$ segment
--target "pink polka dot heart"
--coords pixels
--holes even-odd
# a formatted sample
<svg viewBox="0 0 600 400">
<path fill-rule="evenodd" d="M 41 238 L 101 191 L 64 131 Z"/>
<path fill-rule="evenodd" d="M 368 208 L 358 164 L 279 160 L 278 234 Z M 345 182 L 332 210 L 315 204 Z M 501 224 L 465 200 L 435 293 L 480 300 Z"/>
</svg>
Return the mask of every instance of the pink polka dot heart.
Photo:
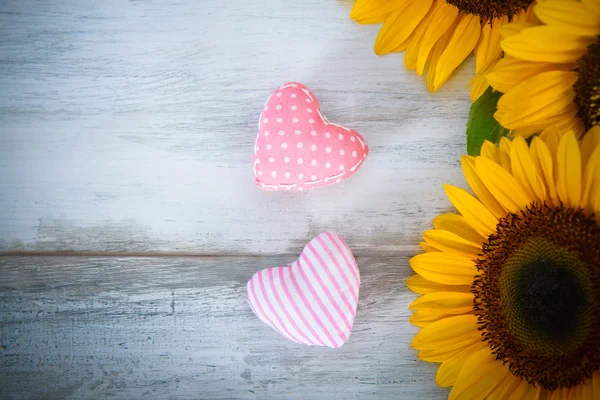
<svg viewBox="0 0 600 400">
<path fill-rule="evenodd" d="M 272 191 L 281 189 L 290 190 L 304 190 L 337 183 L 352 176 L 359 168 L 368 154 L 368 146 L 361 135 L 352 130 L 330 122 L 321 115 L 318 99 L 307 87 L 299 83 L 286 83 L 274 91 L 267 101 L 260 117 L 258 134 L 255 140 L 254 173 L 256 185 L 262 189 Z"/>
</svg>

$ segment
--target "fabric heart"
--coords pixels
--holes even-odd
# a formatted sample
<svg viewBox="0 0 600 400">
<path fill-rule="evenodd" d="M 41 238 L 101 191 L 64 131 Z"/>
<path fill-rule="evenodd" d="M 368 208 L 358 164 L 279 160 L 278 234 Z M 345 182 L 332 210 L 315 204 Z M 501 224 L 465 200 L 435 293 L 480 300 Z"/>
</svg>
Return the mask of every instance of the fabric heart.
<svg viewBox="0 0 600 400">
<path fill-rule="evenodd" d="M 350 334 L 356 312 L 360 283 L 359 270 L 351 251 L 340 236 L 334 233 L 328 232 L 319 235 L 308 243 L 298 260 L 287 266 L 264 269 L 256 273 L 247 284 L 248 300 L 253 311 L 258 317 L 285 337 L 299 343 L 337 348 L 346 343 Z"/>
<path fill-rule="evenodd" d="M 255 141 L 254 171 L 256 184 L 262 189 L 271 191 L 280 189 L 301 190 L 319 187 L 340 182 L 354 174 L 368 155 L 368 147 L 361 135 L 350 129 L 329 122 L 321 115 L 319 103 L 314 94 L 305 86 L 299 83 L 286 83 L 274 91 L 267 101 L 261 115 L 259 122 L 259 131 Z"/>
</svg>

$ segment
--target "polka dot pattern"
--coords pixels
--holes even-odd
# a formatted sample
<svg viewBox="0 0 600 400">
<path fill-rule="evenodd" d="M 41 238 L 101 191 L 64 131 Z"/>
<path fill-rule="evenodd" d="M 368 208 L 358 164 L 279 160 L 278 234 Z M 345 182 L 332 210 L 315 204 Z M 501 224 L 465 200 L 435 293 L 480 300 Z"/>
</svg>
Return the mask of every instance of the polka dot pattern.
<svg viewBox="0 0 600 400">
<path fill-rule="evenodd" d="M 318 100 L 306 86 L 298 83 L 287 83 L 275 90 L 263 108 L 259 121 L 259 130 L 256 140 L 254 162 L 255 183 L 262 189 L 271 191 L 280 190 L 304 190 L 341 182 L 349 177 L 357 171 L 368 154 L 368 147 L 363 138 L 357 132 L 327 121 L 321 114 Z"/>
</svg>

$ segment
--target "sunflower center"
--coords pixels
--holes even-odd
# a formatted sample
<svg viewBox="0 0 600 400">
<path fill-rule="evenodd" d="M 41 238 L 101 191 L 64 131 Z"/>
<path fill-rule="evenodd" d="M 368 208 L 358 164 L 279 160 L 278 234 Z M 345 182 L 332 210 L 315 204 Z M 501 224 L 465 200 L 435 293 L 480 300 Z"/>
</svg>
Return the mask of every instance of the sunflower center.
<svg viewBox="0 0 600 400">
<path fill-rule="evenodd" d="M 477 262 L 478 274 L 471 288 L 475 295 L 474 310 L 478 317 L 484 340 L 488 341 L 493 353 L 506 364 L 514 375 L 549 390 L 575 386 L 591 376 L 600 366 L 600 227 L 593 216 L 586 216 L 581 210 L 533 205 L 518 214 L 511 214 L 500 220 L 495 234 L 491 235 L 483 246 L 484 257 Z"/>
<path fill-rule="evenodd" d="M 466 14 L 476 15 L 485 18 L 491 19 L 506 16 L 510 18 L 515 15 L 528 8 L 533 2 L 533 0 L 446 0 L 447 3 L 453 5 L 461 11 Z"/>
<path fill-rule="evenodd" d="M 586 54 L 579 60 L 578 77 L 577 81 L 574 86 L 576 94 L 575 100 L 578 110 L 578 115 L 583 121 L 586 131 L 596 125 L 600 125 L 600 36 L 597 42 L 589 46 Z"/>
</svg>

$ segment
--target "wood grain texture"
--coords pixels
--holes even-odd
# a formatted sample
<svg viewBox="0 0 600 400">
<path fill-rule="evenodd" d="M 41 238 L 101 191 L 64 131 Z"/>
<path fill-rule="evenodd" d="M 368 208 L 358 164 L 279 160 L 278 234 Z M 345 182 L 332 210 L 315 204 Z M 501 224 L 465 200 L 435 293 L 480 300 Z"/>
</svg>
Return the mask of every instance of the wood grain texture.
<svg viewBox="0 0 600 400">
<path fill-rule="evenodd" d="M 348 343 L 338 349 L 305 346 L 286 340 L 256 318 L 246 302 L 245 284 L 252 274 L 263 267 L 286 264 L 295 260 L 289 257 L 146 258 L 0 257 L 1 278 L 0 282 L 0 398 L 78 398 L 247 399 L 437 399 L 446 397 L 447 391 L 435 386 L 435 365 L 418 361 L 409 344 L 417 329 L 408 323 L 408 304 L 416 296 L 403 285 L 410 273 L 406 260 L 410 254 L 402 253 L 394 257 L 361 257 L 357 259 L 362 279 L 358 308 L 353 330 Z"/>
<path fill-rule="evenodd" d="M 401 251 L 416 244 L 434 215 L 449 208 L 441 183 L 464 185 L 458 158 L 465 148 L 465 123 L 469 107 L 466 85 L 473 67 L 468 62 L 438 94 L 428 93 L 423 79 L 402 67 L 402 55 L 374 56 L 372 48 L 379 26 L 361 26 L 348 19 L 350 3 L 318 0 L 231 0 L 226 2 L 157 0 L 55 1 L 12 0 L 0 2 L 0 251 L 70 251 L 189 252 L 197 254 L 297 254 L 308 240 L 326 229 L 340 233 L 356 253 Z M 343 184 L 304 193 L 266 193 L 254 187 L 251 159 L 260 108 L 275 86 L 292 79 L 307 84 L 321 100 L 323 113 L 332 121 L 357 129 L 368 141 L 372 153 L 358 173 Z"/>
</svg>

